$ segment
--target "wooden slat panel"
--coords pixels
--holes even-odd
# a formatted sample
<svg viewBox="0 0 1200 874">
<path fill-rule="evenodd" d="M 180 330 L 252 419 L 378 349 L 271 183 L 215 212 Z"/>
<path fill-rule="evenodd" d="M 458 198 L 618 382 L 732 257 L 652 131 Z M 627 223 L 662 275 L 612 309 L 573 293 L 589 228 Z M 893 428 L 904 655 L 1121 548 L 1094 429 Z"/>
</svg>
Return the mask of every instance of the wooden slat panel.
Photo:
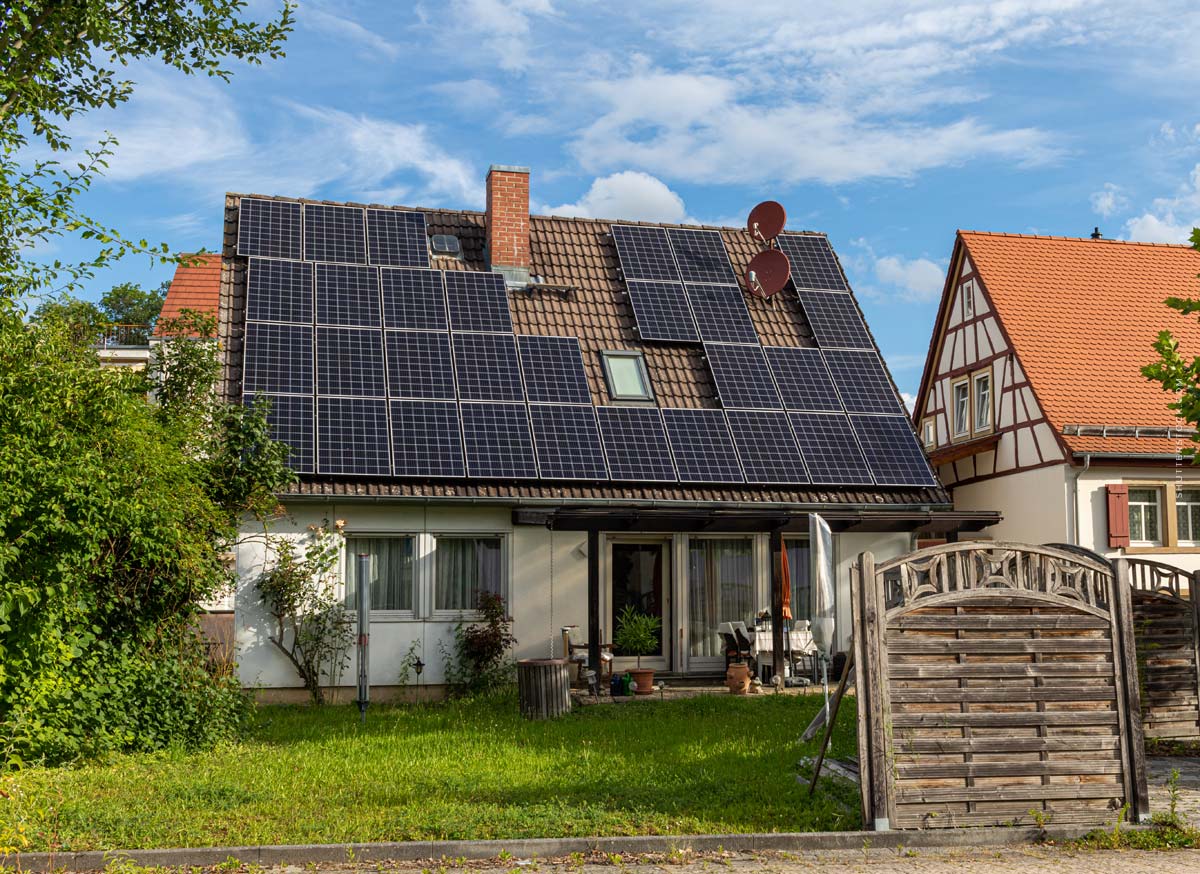
<svg viewBox="0 0 1200 874">
<path fill-rule="evenodd" d="M 1027 631 L 1032 629 L 1049 630 L 1106 630 L 1110 623 L 1098 617 L 1080 614 L 1041 614 L 1019 615 L 971 614 L 954 615 L 913 613 L 894 617 L 889 621 L 888 629 L 944 631 L 967 630 L 1000 630 Z"/>
<path fill-rule="evenodd" d="M 1070 702 L 1115 701 L 1116 689 L 1110 686 L 1100 686 L 1093 688 L 1055 687 L 1021 688 L 974 688 L 962 689 L 946 688 L 918 689 L 907 687 L 892 687 L 891 699 L 893 703 L 940 703 L 953 704 L 958 702 L 977 703 L 991 703 Z"/>
<path fill-rule="evenodd" d="M 924 814 L 898 813 L 896 827 L 904 829 L 1004 826 L 1005 827 L 1018 825 L 1033 826 L 1036 821 L 1026 812 L 1015 812 L 1009 813 L 944 814 L 936 816 Z M 1054 825 L 1111 825 L 1114 818 L 1114 812 L 1105 808 L 1099 808 L 1093 811 L 1055 811 L 1048 817 Z"/>
<path fill-rule="evenodd" d="M 1087 783 L 1075 785 L 1051 785 L 1047 786 L 1027 785 L 1010 788 L 1001 788 L 986 786 L 971 789 L 963 788 L 899 788 L 897 797 L 900 804 L 964 802 L 969 801 L 1012 801 L 1017 802 L 1054 800 L 1099 799 L 1118 797 L 1123 793 L 1120 783 Z"/>
<path fill-rule="evenodd" d="M 897 764 L 897 775 L 899 779 L 931 779 L 977 777 L 1017 777 L 1118 775 L 1122 773 L 1122 763 L 1116 759 L 1085 762 L 1054 762 L 1009 760 L 1002 762 L 980 762 L 941 764 L 935 763 Z"/>
<path fill-rule="evenodd" d="M 1110 662 L 1045 662 L 1040 664 L 1024 663 L 974 663 L 962 665 L 953 663 L 937 664 L 892 661 L 889 667 L 889 674 L 892 679 L 910 678 L 931 679 L 937 678 L 984 677 L 1112 677 L 1114 669 Z"/>
<path fill-rule="evenodd" d="M 1084 638 L 1000 639 L 969 639 L 935 638 L 913 635 L 893 635 L 888 638 L 888 648 L 891 653 L 904 654 L 1020 654 L 1045 653 L 1049 654 L 1076 653 L 1107 653 L 1112 651 L 1112 642 L 1102 638 Z"/>
<path fill-rule="evenodd" d="M 995 737 L 976 734 L 969 738 L 896 737 L 895 743 L 897 754 L 971 753 L 976 754 L 1034 752 L 1096 752 L 1118 749 L 1119 739 L 1114 735 L 1103 735 L 1056 737 L 1015 737 L 1005 736 Z"/>
<path fill-rule="evenodd" d="M 1118 725 L 1118 712 L 1111 710 L 1096 711 L 1037 712 L 1005 713 L 978 712 L 970 713 L 893 713 L 893 725 L 898 728 L 917 727 L 958 727 L 962 726 L 981 727 L 1092 725 Z"/>
</svg>

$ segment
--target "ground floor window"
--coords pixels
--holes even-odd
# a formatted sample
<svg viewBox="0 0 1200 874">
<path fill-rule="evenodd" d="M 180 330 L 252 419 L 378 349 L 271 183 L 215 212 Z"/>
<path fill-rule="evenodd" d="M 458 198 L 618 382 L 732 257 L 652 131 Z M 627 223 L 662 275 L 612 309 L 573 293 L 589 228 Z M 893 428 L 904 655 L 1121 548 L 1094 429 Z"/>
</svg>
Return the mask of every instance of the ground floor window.
<svg viewBox="0 0 1200 874">
<path fill-rule="evenodd" d="M 436 536 L 434 560 L 435 564 L 434 610 L 457 611 L 476 609 L 481 593 L 505 596 L 503 549 L 503 538 L 499 536 Z"/>
<path fill-rule="evenodd" d="M 718 629 L 721 622 L 742 621 L 752 625 L 755 609 L 755 594 L 752 540 L 748 538 L 693 538 L 689 541 L 688 558 L 689 644 L 691 657 L 721 657 L 724 651 Z"/>
<path fill-rule="evenodd" d="M 414 538 L 410 536 L 368 537 L 353 536 L 346 539 L 345 604 L 353 610 L 357 605 L 359 554 L 369 555 L 369 573 L 370 609 L 374 611 L 398 611 L 409 612 L 414 609 Z"/>
<path fill-rule="evenodd" d="M 1129 506 L 1129 530 L 1131 544 L 1146 546 L 1161 544 L 1160 519 L 1160 490 L 1156 488 L 1130 488 L 1128 492 Z"/>
<path fill-rule="evenodd" d="M 1178 489 L 1175 496 L 1178 527 L 1178 540 L 1180 545 L 1195 547 L 1200 545 L 1200 489 Z"/>
</svg>

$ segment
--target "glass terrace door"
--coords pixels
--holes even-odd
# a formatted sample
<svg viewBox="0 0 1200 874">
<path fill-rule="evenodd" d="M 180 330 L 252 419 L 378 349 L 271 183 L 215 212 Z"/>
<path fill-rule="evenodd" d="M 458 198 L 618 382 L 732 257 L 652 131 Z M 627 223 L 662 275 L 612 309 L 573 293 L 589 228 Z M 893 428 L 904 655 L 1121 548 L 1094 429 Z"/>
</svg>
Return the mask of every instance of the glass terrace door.
<svg viewBox="0 0 1200 874">
<path fill-rule="evenodd" d="M 609 635 L 616 633 L 621 612 L 629 605 L 639 612 L 657 617 L 660 621 L 657 651 L 649 656 L 641 656 L 641 666 L 664 670 L 669 668 L 671 656 L 670 571 L 670 540 L 611 542 L 609 556 L 610 596 Z M 636 666 L 637 658 L 613 646 L 615 669 L 622 670 Z"/>
</svg>

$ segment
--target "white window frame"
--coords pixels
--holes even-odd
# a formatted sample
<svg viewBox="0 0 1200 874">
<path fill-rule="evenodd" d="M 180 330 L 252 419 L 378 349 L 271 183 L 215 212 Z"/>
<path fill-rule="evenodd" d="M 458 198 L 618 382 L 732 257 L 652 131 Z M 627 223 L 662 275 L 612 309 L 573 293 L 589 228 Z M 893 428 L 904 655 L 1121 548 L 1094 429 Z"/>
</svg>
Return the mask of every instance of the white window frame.
<svg viewBox="0 0 1200 874">
<path fill-rule="evenodd" d="M 1200 530 L 1188 530 L 1192 537 L 1190 539 L 1183 537 L 1183 530 L 1179 523 L 1178 514 L 1180 508 L 1200 505 L 1200 488 L 1178 487 L 1175 492 L 1176 517 L 1177 545 L 1184 547 L 1200 547 Z M 1188 513 L 1188 528 L 1191 529 L 1191 517 Z"/>
<path fill-rule="evenodd" d="M 993 428 L 993 420 L 994 398 L 992 392 L 992 376 L 991 369 L 980 371 L 972 374 L 970 395 L 972 427 L 973 432 L 978 434 L 989 433 Z M 985 382 L 987 387 L 987 422 L 981 425 L 978 417 L 979 401 L 979 387 L 981 382 Z"/>
<path fill-rule="evenodd" d="M 922 420 L 922 439 L 925 450 L 934 449 L 937 445 L 937 436 L 936 419 L 933 417 L 927 417 Z"/>
<path fill-rule="evenodd" d="M 974 298 L 975 284 L 973 280 L 966 280 L 960 287 L 960 295 L 962 303 L 963 322 L 974 318 L 975 312 Z"/>
<path fill-rule="evenodd" d="M 409 538 L 412 542 L 412 610 L 369 610 L 370 621 L 409 621 L 418 620 L 421 615 L 422 593 L 422 533 L 414 531 L 390 531 L 356 530 L 345 532 L 341 548 L 337 597 L 344 606 L 346 598 L 350 563 L 358 558 L 350 549 L 350 541 L 355 538 L 396 539 Z"/>
<path fill-rule="evenodd" d="M 438 530 L 430 533 L 430 573 L 428 587 L 429 607 L 427 614 L 430 619 L 453 620 L 472 620 L 480 617 L 479 610 L 438 609 L 437 604 L 437 569 L 438 553 L 437 544 L 439 539 L 464 539 L 499 538 L 501 551 L 500 564 L 502 577 L 499 594 L 503 599 L 508 616 L 513 616 L 513 607 L 510 595 L 510 582 L 512 577 L 510 540 L 508 532 L 492 530 Z"/>
<path fill-rule="evenodd" d="M 971 379 L 965 376 L 952 382 L 950 394 L 951 406 L 949 419 L 952 439 L 970 438 L 973 413 L 971 386 Z M 958 414 L 959 412 L 958 391 L 959 387 L 966 388 L 966 407 L 961 430 L 959 426 Z"/>
<path fill-rule="evenodd" d="M 1130 546 L 1135 547 L 1160 547 L 1164 545 L 1165 525 L 1163 510 L 1163 488 L 1150 485 L 1130 485 L 1128 493 L 1128 504 L 1130 539 Z M 1136 508 L 1142 517 L 1141 531 L 1146 531 L 1145 518 L 1146 508 L 1153 507 L 1158 517 L 1158 526 L 1159 540 L 1133 540 L 1133 515 Z M 1134 501 L 1133 496 L 1133 491 L 1150 491 L 1154 496 L 1153 502 L 1141 501 Z"/>
</svg>

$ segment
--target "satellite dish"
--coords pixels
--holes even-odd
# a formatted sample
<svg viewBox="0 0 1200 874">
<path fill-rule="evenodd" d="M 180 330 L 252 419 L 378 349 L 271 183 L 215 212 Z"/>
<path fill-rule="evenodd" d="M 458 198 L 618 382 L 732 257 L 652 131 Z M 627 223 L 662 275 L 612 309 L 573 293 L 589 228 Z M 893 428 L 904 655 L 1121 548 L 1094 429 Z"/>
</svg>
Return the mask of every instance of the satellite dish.
<svg viewBox="0 0 1200 874">
<path fill-rule="evenodd" d="M 747 289 L 761 297 L 769 297 L 779 292 L 784 288 L 790 277 L 790 262 L 786 255 L 779 249 L 766 249 L 753 257 L 748 266 L 746 274 Z"/>
<path fill-rule="evenodd" d="M 747 228 L 752 237 L 761 242 L 767 242 L 776 238 L 783 230 L 786 224 L 786 213 L 784 208 L 779 202 L 769 200 L 760 203 L 751 210 L 748 220 Z"/>
</svg>

